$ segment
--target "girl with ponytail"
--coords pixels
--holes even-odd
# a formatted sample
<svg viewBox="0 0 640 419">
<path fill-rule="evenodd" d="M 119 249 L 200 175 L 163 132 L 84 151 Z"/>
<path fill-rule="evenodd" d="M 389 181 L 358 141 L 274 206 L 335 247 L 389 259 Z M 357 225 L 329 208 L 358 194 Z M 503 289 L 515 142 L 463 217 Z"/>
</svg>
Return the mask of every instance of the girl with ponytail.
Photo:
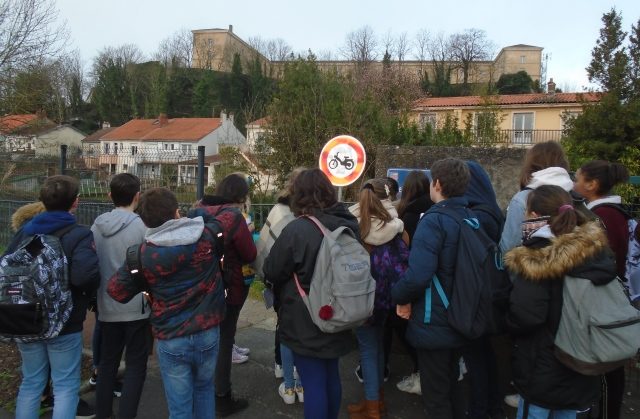
<svg viewBox="0 0 640 419">
<path fill-rule="evenodd" d="M 402 239 L 404 224 L 400 219 L 391 201 L 392 193 L 391 188 L 386 179 L 373 179 L 366 181 L 360 192 L 359 202 L 348 209 L 358 220 L 362 240 L 371 256 L 371 273 L 376 282 L 376 291 L 373 315 L 366 324 L 356 329 L 361 359 L 361 371 L 364 383 L 365 397 L 360 403 L 349 405 L 348 409 L 351 419 L 378 419 L 385 410 L 382 390 L 384 378 L 385 364 L 383 343 L 384 325 L 388 314 L 393 306 L 391 302 L 391 288 L 406 270 L 408 257 L 408 246 Z"/>
<path fill-rule="evenodd" d="M 601 160 L 593 160 L 580 167 L 576 174 L 576 179 L 574 190 L 584 197 L 588 208 L 597 215 L 605 228 L 609 244 L 615 254 L 616 260 L 617 273 L 620 278 L 628 278 L 626 270 L 626 260 L 630 237 L 627 219 L 630 217 L 621 206 L 622 202 L 621 197 L 611 193 L 615 185 L 629 181 L 629 173 L 624 165 Z M 623 366 L 606 374 L 603 383 L 603 395 L 600 405 L 600 418 L 619 419 L 624 392 L 625 382 L 625 372 Z"/>
<path fill-rule="evenodd" d="M 517 418 L 549 418 L 574 419 L 578 411 L 588 407 L 599 397 L 600 377 L 582 375 L 565 366 L 554 356 L 554 340 L 561 319 L 563 284 L 565 276 L 589 280 L 595 285 L 604 285 L 616 279 L 616 266 L 607 244 L 606 234 L 597 221 L 586 222 L 584 217 L 574 209 L 572 196 L 559 186 L 543 185 L 530 192 L 527 201 L 526 218 L 522 224 L 522 246 L 513 249 L 505 255 L 505 263 L 514 283 L 507 316 L 507 324 L 514 340 L 513 355 L 513 384 L 521 395 Z"/>
</svg>

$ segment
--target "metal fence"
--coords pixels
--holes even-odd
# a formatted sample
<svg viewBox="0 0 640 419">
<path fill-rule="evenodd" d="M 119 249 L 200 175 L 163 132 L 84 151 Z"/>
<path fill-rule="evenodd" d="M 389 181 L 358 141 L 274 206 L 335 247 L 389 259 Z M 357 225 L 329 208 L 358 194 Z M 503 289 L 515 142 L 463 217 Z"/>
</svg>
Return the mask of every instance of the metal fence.
<svg viewBox="0 0 640 419">
<path fill-rule="evenodd" d="M 118 173 L 133 173 L 141 179 L 143 189 L 161 186 L 171 188 L 181 201 L 193 201 L 202 194 L 205 185 L 213 183 L 213 157 L 205 157 L 205 147 L 199 147 L 177 143 L 163 142 L 147 145 L 116 142 L 101 144 L 84 144 L 78 147 L 54 145 L 24 151 L 4 150 L 0 151 L 0 173 L 4 173 L 0 179 L 0 198 L 21 200 L 37 199 L 40 188 L 46 177 L 57 174 L 68 174 L 80 179 L 80 193 L 83 198 L 96 200 L 107 200 L 108 186 L 111 177 Z"/>
</svg>

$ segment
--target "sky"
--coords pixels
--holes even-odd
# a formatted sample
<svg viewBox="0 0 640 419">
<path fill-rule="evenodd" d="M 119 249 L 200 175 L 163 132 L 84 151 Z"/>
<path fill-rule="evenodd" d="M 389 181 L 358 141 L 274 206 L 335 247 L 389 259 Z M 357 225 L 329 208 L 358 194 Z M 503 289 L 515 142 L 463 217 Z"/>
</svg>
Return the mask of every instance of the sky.
<svg viewBox="0 0 640 419">
<path fill-rule="evenodd" d="M 459 0 L 455 1 L 429 0 L 327 0 L 310 2 L 305 0 L 243 0 L 235 1 L 203 0 L 57 0 L 60 18 L 65 21 L 71 37 L 69 47 L 79 50 L 87 67 L 102 48 L 130 43 L 136 44 L 147 56 L 151 56 L 161 41 L 181 29 L 233 28 L 234 33 L 246 41 L 256 35 L 264 39 L 282 38 L 297 52 L 311 50 L 315 52 L 330 51 L 337 55 L 349 33 L 369 25 L 380 38 L 388 33 L 396 35 L 406 32 L 409 39 L 413 41 L 417 32 L 426 28 L 431 34 L 452 34 L 470 28 L 482 29 L 496 46 L 496 53 L 503 47 L 520 43 L 544 47 L 543 54 L 548 54 L 547 73 L 563 91 L 580 91 L 589 86 L 586 70 L 602 24 L 601 15 L 615 7 L 623 17 L 623 30 L 629 32 L 640 18 L 640 0 L 567 0 L 523 2 L 514 0 Z"/>
</svg>

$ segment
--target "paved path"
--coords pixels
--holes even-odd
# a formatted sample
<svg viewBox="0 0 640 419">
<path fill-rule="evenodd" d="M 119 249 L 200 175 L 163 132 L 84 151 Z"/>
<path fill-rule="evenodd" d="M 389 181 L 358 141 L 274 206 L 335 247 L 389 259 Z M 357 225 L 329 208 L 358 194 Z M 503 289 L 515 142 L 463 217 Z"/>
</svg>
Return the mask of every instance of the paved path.
<svg viewBox="0 0 640 419">
<path fill-rule="evenodd" d="M 230 417 L 234 419 L 265 418 L 303 418 L 303 408 L 301 404 L 285 405 L 277 392 L 280 381 L 274 377 L 273 334 L 275 327 L 275 316 L 272 310 L 265 310 L 262 301 L 248 300 L 241 314 L 236 341 L 241 346 L 245 346 L 251 349 L 250 361 L 241 365 L 234 365 L 232 369 L 232 381 L 235 394 L 250 400 L 250 406 L 246 410 Z M 424 417 L 420 396 L 399 392 L 394 385 L 407 374 L 410 363 L 408 357 L 402 353 L 394 353 L 391 362 L 391 377 L 385 388 L 389 419 L 411 419 Z M 157 361 L 154 355 L 150 360 L 148 372 L 138 414 L 138 419 L 163 419 L 169 417 Z M 343 389 L 343 400 L 340 418 L 348 418 L 345 405 L 360 399 L 363 394 L 362 385 L 357 381 L 353 372 L 358 361 L 357 351 L 353 351 L 347 356 L 341 359 L 340 364 Z M 635 381 L 638 376 L 631 381 L 627 389 L 631 405 L 627 404 L 623 419 L 639 418 L 637 396 L 640 391 L 640 384 Z M 93 406 L 95 402 L 95 392 L 88 392 L 82 397 Z M 12 418 L 10 414 L 0 411 L 0 419 Z M 115 399 L 113 412 L 117 412 L 117 399 Z M 513 418 L 514 410 L 508 410 L 509 416 Z M 633 405 L 636 410 L 630 410 Z"/>
</svg>

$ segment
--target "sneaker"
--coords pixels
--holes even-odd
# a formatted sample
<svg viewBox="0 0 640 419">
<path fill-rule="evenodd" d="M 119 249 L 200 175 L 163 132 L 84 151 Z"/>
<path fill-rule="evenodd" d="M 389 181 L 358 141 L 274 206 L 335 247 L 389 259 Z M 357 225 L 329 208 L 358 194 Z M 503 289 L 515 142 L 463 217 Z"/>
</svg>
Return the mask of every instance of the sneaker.
<svg viewBox="0 0 640 419">
<path fill-rule="evenodd" d="M 362 383 L 364 382 L 362 374 L 361 366 L 359 364 L 355 370 L 355 374 L 359 382 Z"/>
<path fill-rule="evenodd" d="M 397 388 L 401 391 L 409 393 L 421 395 L 420 372 L 414 373 L 409 376 L 402 378 L 404 379 L 397 384 Z"/>
<path fill-rule="evenodd" d="M 284 374 L 283 369 L 281 365 L 276 363 L 274 367 L 274 372 L 275 378 L 283 378 Z"/>
<path fill-rule="evenodd" d="M 297 383 L 294 389 L 295 392 L 299 402 L 302 403 L 304 403 L 304 390 L 302 386 L 298 386 Z"/>
<path fill-rule="evenodd" d="M 40 415 L 47 412 L 52 411 L 54 406 L 54 399 L 52 394 L 48 394 L 43 398 L 41 399 L 40 406 L 40 412 L 39 410 Z"/>
<path fill-rule="evenodd" d="M 114 383 L 113 392 L 114 397 L 119 398 L 122 396 L 122 389 L 123 385 L 121 381 L 117 381 Z"/>
<path fill-rule="evenodd" d="M 280 396 L 283 400 L 285 404 L 294 404 L 295 402 L 296 397 L 296 393 L 293 388 L 286 389 L 285 386 L 284 382 L 279 385 L 278 392 Z"/>
<path fill-rule="evenodd" d="M 224 396 L 216 395 L 216 399 L 215 404 L 216 415 L 220 417 L 225 417 L 231 415 L 247 408 L 249 404 L 246 399 L 236 398 L 232 396 L 231 391 Z"/>
<path fill-rule="evenodd" d="M 243 355 L 249 355 L 251 351 L 250 348 L 242 347 L 240 347 L 235 344 L 233 344 L 233 351 L 237 352 Z"/>
<path fill-rule="evenodd" d="M 509 406 L 517 409 L 520 401 L 520 395 L 518 394 L 511 394 L 504 397 L 504 402 Z"/>
<path fill-rule="evenodd" d="M 247 362 L 249 359 L 249 357 L 245 355 L 243 355 L 234 351 L 232 351 L 232 363 L 237 364 L 241 364 Z"/>
<path fill-rule="evenodd" d="M 89 404 L 85 401 L 83 399 L 79 399 L 75 417 L 77 419 L 91 419 L 96 417 L 95 412 L 93 408 L 89 406 Z"/>
<path fill-rule="evenodd" d="M 97 369 L 94 369 L 92 374 L 88 381 L 89 385 L 94 389 L 97 384 Z"/>
</svg>

